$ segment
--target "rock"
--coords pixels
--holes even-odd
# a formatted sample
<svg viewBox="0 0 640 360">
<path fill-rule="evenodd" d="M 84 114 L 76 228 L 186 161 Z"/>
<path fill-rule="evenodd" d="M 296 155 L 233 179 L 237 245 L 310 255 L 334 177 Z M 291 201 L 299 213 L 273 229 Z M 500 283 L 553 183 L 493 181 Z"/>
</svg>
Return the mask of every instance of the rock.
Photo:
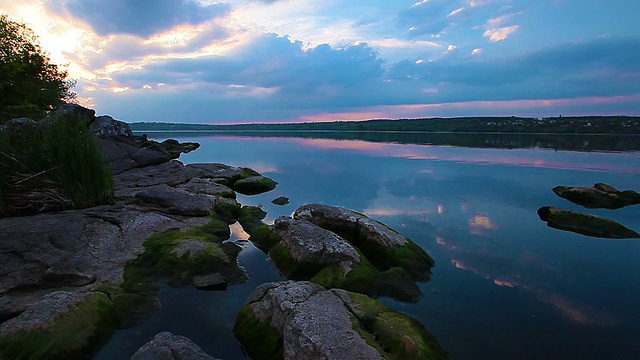
<svg viewBox="0 0 640 360">
<path fill-rule="evenodd" d="M 135 196 L 148 204 L 158 205 L 157 210 L 167 214 L 173 214 L 189 216 L 207 216 L 211 214 L 214 204 L 208 196 L 203 194 L 192 194 L 180 191 L 165 184 L 152 187 L 139 192 Z"/>
<path fill-rule="evenodd" d="M 198 346 L 189 339 L 185 337 L 173 334 L 169 332 L 163 332 L 158 334 L 150 341 L 142 346 L 131 358 L 131 360 L 216 360 L 208 355 Z"/>
<path fill-rule="evenodd" d="M 307 204 L 298 208 L 294 214 L 294 219 L 306 219 L 321 227 L 333 231 L 347 239 L 352 239 L 352 243 L 357 244 L 358 249 L 377 267 L 384 270 L 394 267 L 399 267 L 403 269 L 412 277 L 417 280 L 427 280 L 430 276 L 430 270 L 435 264 L 434 260 L 420 247 L 405 237 L 381 223 L 351 210 L 340 207 L 318 204 Z"/>
<path fill-rule="evenodd" d="M 59 213 L 49 213 L 32 216 L 0 219 L 0 264 L 0 294 L 6 303 L 0 305 L 0 319 L 10 317 L 27 309 L 36 302 L 45 294 L 61 287 L 75 287 L 78 291 L 85 290 L 97 283 L 105 282 L 112 283 L 122 283 L 124 266 L 144 251 L 143 243 L 152 232 L 184 227 L 180 222 L 162 215 L 114 205 Z"/>
<path fill-rule="evenodd" d="M 193 178 L 185 184 L 181 184 L 176 187 L 186 190 L 192 193 L 201 193 L 214 196 L 235 199 L 236 195 L 232 189 L 225 185 L 218 183 L 221 179 L 203 178 Z"/>
<path fill-rule="evenodd" d="M 267 177 L 263 176 L 251 176 L 246 178 L 242 178 L 236 181 L 232 186 L 235 191 L 245 195 L 253 195 L 262 193 L 267 192 L 273 190 L 277 186 L 277 182 Z"/>
<path fill-rule="evenodd" d="M 108 337 L 114 329 L 114 321 L 112 313 L 112 303 L 105 294 L 92 292 L 85 293 L 61 291 L 57 291 L 46 295 L 27 311 L 3 323 L 0 327 L 0 358 L 6 359 L 31 358 L 75 358 L 88 354 L 92 346 Z"/>
<path fill-rule="evenodd" d="M 26 128 L 36 126 L 37 122 L 31 119 L 27 118 L 16 118 L 7 121 L 0 127 L 0 131 L 20 131 Z"/>
<path fill-rule="evenodd" d="M 195 276 L 192 280 L 192 284 L 197 288 L 203 290 L 223 290 L 227 288 L 227 284 L 224 278 L 218 273 L 214 273 L 212 274 Z"/>
<path fill-rule="evenodd" d="M 120 136 L 118 137 L 102 138 L 98 138 L 98 143 L 101 148 L 104 162 L 108 163 L 113 173 L 116 175 L 130 169 L 151 166 L 161 164 L 170 161 L 168 154 L 161 149 L 151 148 L 139 148 L 133 139 L 128 137 Z"/>
<path fill-rule="evenodd" d="M 543 206 L 537 212 L 541 220 L 546 221 L 549 227 L 570 231 L 589 236 L 607 238 L 640 238 L 640 234 L 614 221 L 602 217 L 549 206 Z"/>
<path fill-rule="evenodd" d="M 271 203 L 275 204 L 276 205 L 283 206 L 289 204 L 290 201 L 289 198 L 282 196 L 281 196 L 272 200 Z"/>
<path fill-rule="evenodd" d="M 273 262 L 284 275 L 297 280 L 309 280 L 330 288 L 340 288 L 365 294 L 372 297 L 389 296 L 402 301 L 417 302 L 422 294 L 415 281 L 426 281 L 429 277 L 434 261 L 424 250 L 410 240 L 382 224 L 363 215 L 344 208 L 313 204 L 300 207 L 294 214 L 294 219 L 283 217 L 277 219 L 273 226 L 262 226 L 255 228 L 251 234 L 250 240 L 259 248 L 268 253 Z"/>
<path fill-rule="evenodd" d="M 396 312 L 376 301 L 363 296 L 339 290 L 326 290 L 322 286 L 308 282 L 285 281 L 278 283 L 269 283 L 259 286 L 251 295 L 240 311 L 234 326 L 234 332 L 252 358 L 317 359 L 380 359 L 387 358 L 416 359 L 420 358 L 441 359 L 445 358 L 437 343 L 416 320 Z M 400 345 L 405 337 L 404 343 L 413 343 L 410 347 Z"/>
<path fill-rule="evenodd" d="M 626 206 L 640 204 L 640 194 L 632 190 L 620 191 L 609 185 L 601 183 L 597 183 L 592 187 L 560 186 L 553 187 L 553 190 L 557 195 L 570 201 L 588 208 L 604 208 L 613 210 L 621 208 Z"/>
<path fill-rule="evenodd" d="M 89 123 L 94 119 L 95 115 L 95 110 L 86 108 L 80 105 L 76 104 L 63 104 L 59 106 L 42 120 L 41 123 L 47 123 L 56 118 L 64 116 L 65 117 L 72 118 L 85 121 Z"/>
<path fill-rule="evenodd" d="M 185 142 L 181 143 L 174 139 L 168 139 L 160 143 L 163 150 L 166 151 L 171 159 L 177 159 L 183 153 L 188 153 L 195 150 L 200 147 L 200 144 L 193 142 Z"/>
<path fill-rule="evenodd" d="M 281 240 L 278 246 L 272 249 L 269 254 L 278 267 L 286 276 L 294 278 L 305 278 L 304 274 L 315 275 L 319 270 L 327 265 L 348 262 L 347 266 L 360 262 L 360 256 L 355 248 L 344 239 L 332 232 L 324 229 L 306 220 L 296 220 L 286 217 L 279 217 L 274 224 L 276 231 Z M 278 252 L 286 252 L 286 257 L 279 255 Z"/>
<path fill-rule="evenodd" d="M 124 137 L 133 138 L 133 134 L 130 129 L 128 124 L 124 122 L 113 119 L 112 117 L 107 115 L 103 115 L 95 118 L 91 121 L 90 128 L 94 135 L 103 137 L 120 136 Z"/>
<path fill-rule="evenodd" d="M 340 207 L 317 204 L 309 204 L 299 207 L 294 214 L 294 218 L 301 219 L 306 219 L 315 223 L 320 226 L 331 229 L 336 229 L 339 233 L 343 229 L 354 231 L 358 233 L 359 238 L 386 248 L 405 245 L 407 241 L 405 237 L 382 224 L 363 215 L 347 209 Z"/>
</svg>

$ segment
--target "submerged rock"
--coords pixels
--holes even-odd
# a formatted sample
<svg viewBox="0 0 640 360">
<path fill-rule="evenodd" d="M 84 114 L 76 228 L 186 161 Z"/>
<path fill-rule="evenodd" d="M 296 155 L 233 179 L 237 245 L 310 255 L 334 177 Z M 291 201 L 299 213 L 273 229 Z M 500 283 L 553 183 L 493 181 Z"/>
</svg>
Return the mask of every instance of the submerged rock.
<svg viewBox="0 0 640 360">
<path fill-rule="evenodd" d="M 631 190 L 620 191 L 609 185 L 601 183 L 597 183 L 592 187 L 564 186 L 557 186 L 553 188 L 554 193 L 561 197 L 579 205 L 589 208 L 604 208 L 613 210 L 621 208 L 626 206 L 640 204 L 640 194 Z"/>
<path fill-rule="evenodd" d="M 434 261 L 424 250 L 410 240 L 382 224 L 363 215 L 344 208 L 324 205 L 313 204 L 300 207 L 295 213 L 293 219 L 285 217 L 278 218 L 272 227 L 265 225 L 255 229 L 250 239 L 255 244 L 269 254 L 275 265 L 286 275 L 297 280 L 309 280 L 330 288 L 334 287 L 362 293 L 375 297 L 388 296 L 404 301 L 415 302 L 423 295 L 415 281 L 426 281 L 429 277 Z"/>
<path fill-rule="evenodd" d="M 169 332 L 163 332 L 158 334 L 150 341 L 142 346 L 131 358 L 131 360 L 216 360 L 204 352 L 200 347 L 184 336 L 175 335 Z"/>
<path fill-rule="evenodd" d="M 541 220 L 546 221 L 549 227 L 570 231 L 589 236 L 607 238 L 640 238 L 640 234 L 612 220 L 597 216 L 549 206 L 543 206 L 538 210 L 538 214 Z"/>
<path fill-rule="evenodd" d="M 213 274 L 194 276 L 192 282 L 195 287 L 202 290 L 223 290 L 227 288 L 227 284 L 224 278 L 218 273 L 213 273 Z"/>
<path fill-rule="evenodd" d="M 289 198 L 282 196 L 281 196 L 272 200 L 271 203 L 275 204 L 276 205 L 283 206 L 289 204 L 290 201 Z"/>
<path fill-rule="evenodd" d="M 251 295 L 240 311 L 234 326 L 234 332 L 252 358 L 257 359 L 381 359 L 385 358 L 410 359 L 446 359 L 446 356 L 435 340 L 417 320 L 394 311 L 377 301 L 363 295 L 351 293 L 339 289 L 327 290 L 320 285 L 309 282 L 286 281 L 277 283 L 268 283 L 258 287 Z"/>
</svg>

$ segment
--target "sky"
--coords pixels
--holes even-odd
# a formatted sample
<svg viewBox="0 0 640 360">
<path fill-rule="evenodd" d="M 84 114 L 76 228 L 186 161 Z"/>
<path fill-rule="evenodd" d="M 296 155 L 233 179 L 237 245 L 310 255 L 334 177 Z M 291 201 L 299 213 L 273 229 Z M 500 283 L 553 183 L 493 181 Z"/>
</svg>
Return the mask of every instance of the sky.
<svg viewBox="0 0 640 360">
<path fill-rule="evenodd" d="M 54 63 L 65 64 L 71 78 L 77 80 L 78 103 L 127 122 L 148 121 L 202 123 L 294 122 L 399 118 L 477 116 L 640 115 L 640 0 L 371 0 L 367 1 L 247 0 L 0 0 L 0 11 L 32 28 Z"/>
</svg>

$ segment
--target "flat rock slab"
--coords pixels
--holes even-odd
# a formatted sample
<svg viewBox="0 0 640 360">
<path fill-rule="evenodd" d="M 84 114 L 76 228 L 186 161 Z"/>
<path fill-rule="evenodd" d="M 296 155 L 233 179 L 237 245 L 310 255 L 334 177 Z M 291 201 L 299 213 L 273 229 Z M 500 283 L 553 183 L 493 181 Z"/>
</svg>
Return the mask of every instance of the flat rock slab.
<svg viewBox="0 0 640 360">
<path fill-rule="evenodd" d="M 204 352 L 200 347 L 184 336 L 175 335 L 169 332 L 163 332 L 158 334 L 150 341 L 142 346 L 131 358 L 131 360 L 216 360 Z"/>
<path fill-rule="evenodd" d="M 553 188 L 554 193 L 561 197 L 579 205 L 589 208 L 604 208 L 613 210 L 632 205 L 640 204 L 640 194 L 631 190 L 620 191 L 610 185 L 602 183 L 597 183 L 592 187 L 566 186 L 557 186 Z"/>
<path fill-rule="evenodd" d="M 360 256 L 355 248 L 348 242 L 333 232 L 324 229 L 306 220 L 296 220 L 286 217 L 279 217 L 274 223 L 276 233 L 282 238 L 281 243 L 295 260 L 300 263 L 309 263 L 325 265 L 328 264 L 337 264 L 344 261 L 360 262 Z"/>
<path fill-rule="evenodd" d="M 538 209 L 538 214 L 541 220 L 546 221 L 549 227 L 570 231 L 589 236 L 605 238 L 640 238 L 640 234 L 612 220 L 598 216 L 549 206 L 545 206 Z"/>
<path fill-rule="evenodd" d="M 169 214 L 173 214 L 189 216 L 209 216 L 215 204 L 207 195 L 201 194 L 193 194 L 173 188 L 165 184 L 146 189 L 139 192 L 134 195 L 148 204 L 157 205 L 159 211 Z"/>
</svg>

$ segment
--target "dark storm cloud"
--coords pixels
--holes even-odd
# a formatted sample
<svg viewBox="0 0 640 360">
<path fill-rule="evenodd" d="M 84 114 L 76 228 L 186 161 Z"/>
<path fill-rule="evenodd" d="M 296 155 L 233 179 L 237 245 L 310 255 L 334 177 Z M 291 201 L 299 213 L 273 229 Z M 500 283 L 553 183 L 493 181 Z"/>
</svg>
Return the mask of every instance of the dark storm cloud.
<svg viewBox="0 0 640 360">
<path fill-rule="evenodd" d="M 86 21 L 98 34 L 103 35 L 120 33 L 132 34 L 144 37 L 169 29 L 177 25 L 186 23 L 197 24 L 218 16 L 226 14 L 232 8 L 227 4 L 217 4 L 206 6 L 191 0 L 111 0 L 107 1 L 99 0 L 68 0 L 62 6 L 76 18 Z M 50 7 L 61 5 L 52 4 L 49 0 Z"/>
</svg>

